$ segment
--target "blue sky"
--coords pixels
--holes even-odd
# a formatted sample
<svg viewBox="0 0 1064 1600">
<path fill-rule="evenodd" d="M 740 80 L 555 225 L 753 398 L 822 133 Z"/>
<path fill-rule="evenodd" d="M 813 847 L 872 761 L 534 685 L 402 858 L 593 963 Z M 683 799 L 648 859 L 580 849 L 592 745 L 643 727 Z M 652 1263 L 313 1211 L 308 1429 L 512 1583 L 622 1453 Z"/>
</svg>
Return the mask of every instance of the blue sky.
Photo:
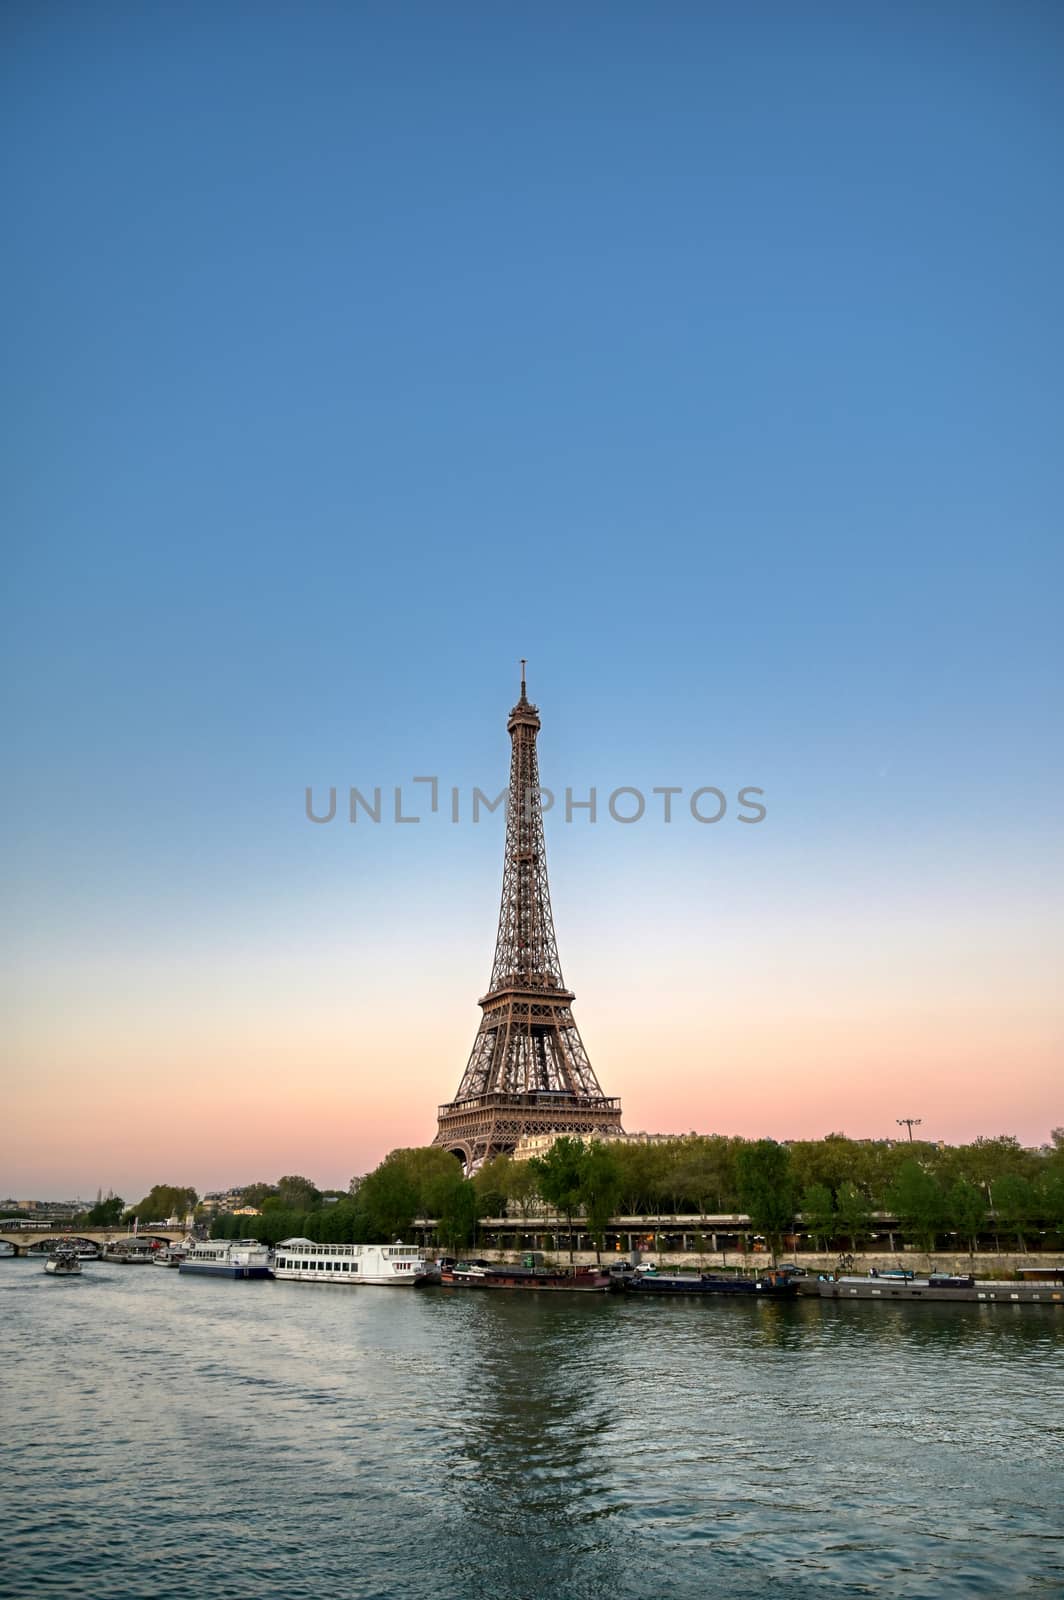
<svg viewBox="0 0 1064 1600">
<path fill-rule="evenodd" d="M 327 980 L 308 994 L 286 962 L 315 926 L 344 934 L 338 1038 L 377 1003 L 355 976 L 366 962 L 452 978 L 455 1039 L 471 1036 L 490 961 L 499 869 L 499 829 L 311 829 L 302 817 L 303 786 L 395 784 L 419 772 L 497 789 L 506 772 L 505 716 L 526 654 L 548 783 L 763 785 L 771 811 L 764 829 L 549 828 L 563 959 L 575 985 L 592 972 L 603 1018 L 626 990 L 626 949 L 664 973 L 683 970 L 702 929 L 816 904 L 846 949 L 874 954 L 885 920 L 905 905 L 913 984 L 926 981 L 928 956 L 980 930 L 979 986 L 994 988 L 996 947 L 1048 949 L 1059 842 L 1060 583 L 1063 18 L 1055 5 L 209 6 L 16 4 L 5 12 L 6 353 L 8 788 L 10 998 L 19 1067 L 46 1060 L 85 1084 L 121 1044 L 139 962 L 185 971 L 189 997 L 216 985 L 220 946 L 251 1011 L 264 961 L 291 1002 L 277 1026 L 294 1040 Z M 465 1051 L 448 1038 L 423 1073 L 447 1097 Z M 826 935 L 782 919 L 776 939 L 810 963 Z M 103 999 L 60 1049 L 48 1028 L 91 993 Z M 617 1070 L 648 1121 L 655 1107 L 635 1064 Z M 771 1011 L 779 964 L 747 1000 L 752 1020 Z M 1002 977 L 1000 1024 L 1034 1003 Z M 211 1054 L 237 1027 L 222 995 Z M 986 1080 L 985 1116 L 997 1127 L 1009 1109 Z M 705 945 L 699 970 L 712 995 L 718 948 Z M 1060 1021 L 1034 1050 L 1043 1073 Z M 832 992 L 828 958 L 808 979 Z"/>
</svg>

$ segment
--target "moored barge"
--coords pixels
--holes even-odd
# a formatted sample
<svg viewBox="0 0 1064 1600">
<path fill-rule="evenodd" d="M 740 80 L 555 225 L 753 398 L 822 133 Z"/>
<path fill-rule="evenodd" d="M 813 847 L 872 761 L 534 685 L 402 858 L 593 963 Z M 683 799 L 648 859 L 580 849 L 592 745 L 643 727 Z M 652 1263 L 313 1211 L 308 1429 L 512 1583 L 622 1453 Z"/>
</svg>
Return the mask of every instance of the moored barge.
<svg viewBox="0 0 1064 1600">
<path fill-rule="evenodd" d="M 900 1276 L 843 1276 L 820 1280 L 818 1287 L 821 1299 L 840 1300 L 971 1302 L 1002 1305 L 1032 1303 L 1064 1306 L 1064 1283 L 1048 1281 L 998 1280 L 980 1281 L 971 1276 L 930 1274 L 925 1277 Z"/>
<path fill-rule="evenodd" d="M 615 1274 L 613 1280 L 616 1287 L 624 1292 L 639 1295 L 674 1295 L 759 1296 L 783 1299 L 794 1298 L 798 1291 L 792 1275 L 768 1270 L 755 1278 L 707 1274 L 679 1273 L 672 1274 L 638 1269 Z"/>
<path fill-rule="evenodd" d="M 500 1263 L 488 1265 L 457 1263 L 441 1266 L 440 1281 L 443 1286 L 493 1290 L 532 1290 L 606 1293 L 613 1287 L 608 1272 L 592 1268 L 576 1268 L 570 1272 L 552 1269 L 542 1265 L 514 1266 Z"/>
</svg>

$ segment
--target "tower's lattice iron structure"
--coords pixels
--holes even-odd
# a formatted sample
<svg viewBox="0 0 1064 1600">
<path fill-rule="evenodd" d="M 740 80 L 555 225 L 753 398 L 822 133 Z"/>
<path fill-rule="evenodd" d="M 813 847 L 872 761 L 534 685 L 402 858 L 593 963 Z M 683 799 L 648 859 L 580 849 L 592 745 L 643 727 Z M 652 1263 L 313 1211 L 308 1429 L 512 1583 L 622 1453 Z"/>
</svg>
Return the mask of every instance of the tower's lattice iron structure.
<svg viewBox="0 0 1064 1600">
<path fill-rule="evenodd" d="M 621 1131 L 620 1099 L 603 1096 L 571 1011 L 574 993 L 566 988 L 561 971 L 549 893 L 536 744 L 541 723 L 536 706 L 528 702 L 523 661 L 520 697 L 507 723 L 512 742 L 502 894 L 496 948 L 489 989 L 479 1003 L 484 1013 L 454 1102 L 441 1106 L 435 1143 L 454 1151 L 471 1171 L 488 1157 L 511 1150 L 525 1134 L 557 1132 L 587 1135 Z"/>
</svg>

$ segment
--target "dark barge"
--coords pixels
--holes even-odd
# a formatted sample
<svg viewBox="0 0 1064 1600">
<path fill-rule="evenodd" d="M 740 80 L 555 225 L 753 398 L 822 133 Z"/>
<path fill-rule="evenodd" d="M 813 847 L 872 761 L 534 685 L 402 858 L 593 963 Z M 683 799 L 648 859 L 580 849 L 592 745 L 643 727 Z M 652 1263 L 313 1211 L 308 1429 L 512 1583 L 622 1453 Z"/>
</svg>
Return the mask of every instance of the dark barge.
<svg viewBox="0 0 1064 1600">
<path fill-rule="evenodd" d="M 847 1276 L 820 1280 L 818 1286 L 820 1298 L 833 1300 L 920 1301 L 951 1301 L 999 1304 L 1031 1303 L 1064 1305 L 1064 1282 L 1020 1280 L 980 1281 L 971 1276 L 932 1274 L 921 1278 L 897 1274 L 893 1275 Z"/>
<path fill-rule="evenodd" d="M 440 1282 L 442 1286 L 492 1290 L 552 1291 L 606 1293 L 612 1288 L 611 1278 L 606 1272 L 588 1268 L 577 1268 L 571 1272 L 555 1270 L 542 1265 L 470 1264 L 457 1263 L 440 1267 Z"/>
<path fill-rule="evenodd" d="M 614 1273 L 613 1280 L 615 1287 L 625 1293 L 639 1295 L 675 1296 L 708 1295 L 737 1297 L 762 1296 L 781 1299 L 794 1298 L 799 1291 L 792 1275 L 775 1271 L 767 1271 L 754 1278 L 686 1273 L 667 1274 L 656 1271 L 626 1271 Z"/>
</svg>

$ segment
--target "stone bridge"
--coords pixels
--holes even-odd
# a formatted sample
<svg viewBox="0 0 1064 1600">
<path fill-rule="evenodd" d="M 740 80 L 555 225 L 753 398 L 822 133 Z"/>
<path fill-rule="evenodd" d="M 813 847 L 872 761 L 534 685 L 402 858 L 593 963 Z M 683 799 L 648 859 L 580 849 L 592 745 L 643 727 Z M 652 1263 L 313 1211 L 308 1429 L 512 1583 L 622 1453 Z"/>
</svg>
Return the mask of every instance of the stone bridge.
<svg viewBox="0 0 1064 1600">
<path fill-rule="evenodd" d="M 12 1228 L 0 1222 L 0 1241 L 13 1245 L 16 1256 L 42 1252 L 52 1242 L 61 1237 L 97 1244 L 101 1249 L 106 1245 L 133 1236 L 112 1228 L 74 1228 L 62 1223 Z M 140 1240 L 157 1240 L 161 1243 L 181 1242 L 187 1235 L 187 1228 L 147 1228 L 138 1233 Z"/>
</svg>

